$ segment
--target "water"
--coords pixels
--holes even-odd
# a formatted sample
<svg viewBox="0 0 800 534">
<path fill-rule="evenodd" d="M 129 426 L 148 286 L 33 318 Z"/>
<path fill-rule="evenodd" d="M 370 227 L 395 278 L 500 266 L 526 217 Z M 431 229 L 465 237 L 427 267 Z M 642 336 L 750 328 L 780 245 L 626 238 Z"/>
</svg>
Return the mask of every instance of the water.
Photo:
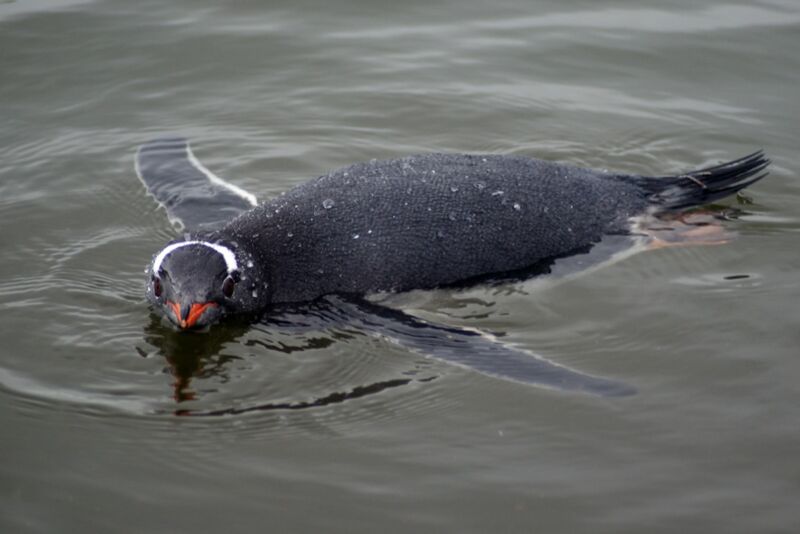
<svg viewBox="0 0 800 534">
<path fill-rule="evenodd" d="M 800 125 L 800 6 L 794 1 L 726 2 L 584 1 L 568 2 L 270 2 L 156 2 L 24 0 L 0 3 L 0 310 L 0 532 L 326 531 L 441 532 L 794 532 L 800 522 L 798 395 L 799 189 L 795 162 Z M 132 166 L 135 147 L 163 133 L 189 136 L 201 162 L 263 199 L 333 168 L 359 161 L 432 151 L 522 154 L 629 172 L 666 174 L 730 159 L 763 147 L 774 161 L 771 176 L 748 192 L 753 201 L 727 228 L 739 234 L 729 245 L 657 250 L 557 283 L 537 281 L 390 297 L 390 304 L 439 323 L 478 328 L 563 364 L 637 386 L 634 398 L 602 399 L 512 384 L 429 359 L 354 327 L 315 328 L 314 311 L 297 312 L 297 322 L 227 326 L 205 336 L 177 337 L 152 320 L 143 298 L 143 270 L 151 255 L 175 232 L 138 182 Z"/>
</svg>

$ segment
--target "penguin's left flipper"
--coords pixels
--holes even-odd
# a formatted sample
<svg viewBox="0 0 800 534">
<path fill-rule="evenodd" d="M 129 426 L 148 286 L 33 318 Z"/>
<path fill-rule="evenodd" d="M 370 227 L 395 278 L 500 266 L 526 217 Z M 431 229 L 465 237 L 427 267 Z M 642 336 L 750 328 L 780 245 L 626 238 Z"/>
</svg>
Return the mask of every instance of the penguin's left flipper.
<svg viewBox="0 0 800 534">
<path fill-rule="evenodd" d="M 164 138 L 151 141 L 141 146 L 137 152 L 135 163 L 136 172 L 148 191 L 167 212 L 169 220 L 180 229 L 189 231 L 204 230 L 211 230 L 224 224 L 240 214 L 253 208 L 257 203 L 255 196 L 220 178 L 200 163 L 194 155 L 187 139 L 181 138 Z"/>
<path fill-rule="evenodd" d="M 327 304 L 345 312 L 348 319 L 363 329 L 387 338 L 408 349 L 427 357 L 464 367 L 492 377 L 562 391 L 582 393 L 606 397 L 621 397 L 635 394 L 637 389 L 625 383 L 584 373 L 558 364 L 532 353 L 501 342 L 489 334 L 475 330 L 430 323 L 401 311 L 363 300 L 330 296 L 324 298 Z"/>
</svg>

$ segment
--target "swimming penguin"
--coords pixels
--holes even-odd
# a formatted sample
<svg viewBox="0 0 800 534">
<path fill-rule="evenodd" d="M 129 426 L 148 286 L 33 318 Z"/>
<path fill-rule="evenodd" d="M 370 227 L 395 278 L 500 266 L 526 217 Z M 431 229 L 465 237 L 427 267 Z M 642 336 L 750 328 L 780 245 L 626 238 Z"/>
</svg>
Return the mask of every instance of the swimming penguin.
<svg viewBox="0 0 800 534">
<path fill-rule="evenodd" d="M 649 177 L 580 168 L 522 156 L 429 154 L 355 164 L 313 179 L 257 206 L 254 196 L 216 177 L 196 159 L 185 139 L 160 139 L 142 146 L 137 153 L 137 172 L 150 193 L 166 208 L 170 219 L 189 232 L 158 251 L 148 267 L 146 296 L 150 303 L 180 329 L 204 328 L 227 315 L 261 312 L 279 304 L 311 301 L 327 295 L 362 296 L 377 293 L 442 287 L 525 273 L 551 261 L 587 251 L 610 236 L 637 235 L 637 220 L 643 216 L 657 217 L 720 200 L 762 179 L 769 162 L 761 151 L 730 162 L 674 176 Z"/>
</svg>

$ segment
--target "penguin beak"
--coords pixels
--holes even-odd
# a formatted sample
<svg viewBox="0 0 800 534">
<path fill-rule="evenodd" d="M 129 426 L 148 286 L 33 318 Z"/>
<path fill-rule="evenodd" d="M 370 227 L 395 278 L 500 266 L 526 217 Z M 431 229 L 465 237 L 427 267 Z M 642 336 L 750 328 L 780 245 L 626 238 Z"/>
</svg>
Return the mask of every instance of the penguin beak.
<svg viewBox="0 0 800 534">
<path fill-rule="evenodd" d="M 170 307 L 174 315 L 177 325 L 182 329 L 187 329 L 193 327 L 207 309 L 216 307 L 219 305 L 213 302 L 195 303 L 181 307 L 178 303 L 171 301 L 167 301 L 168 306 Z"/>
</svg>

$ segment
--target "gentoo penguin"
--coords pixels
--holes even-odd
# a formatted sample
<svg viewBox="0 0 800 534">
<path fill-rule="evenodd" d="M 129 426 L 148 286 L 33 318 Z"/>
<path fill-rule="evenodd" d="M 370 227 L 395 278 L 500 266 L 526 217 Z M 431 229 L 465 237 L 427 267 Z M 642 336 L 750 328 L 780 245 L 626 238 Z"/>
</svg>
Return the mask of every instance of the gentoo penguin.
<svg viewBox="0 0 800 534">
<path fill-rule="evenodd" d="M 356 296 L 467 284 L 491 277 L 523 275 L 559 258 L 584 253 L 608 236 L 635 235 L 637 219 L 679 212 L 727 197 L 763 178 L 769 162 L 761 151 L 730 162 L 674 176 L 650 177 L 587 169 L 522 156 L 429 154 L 355 164 L 323 175 L 256 206 L 255 197 L 215 176 L 198 162 L 185 139 L 161 139 L 142 146 L 137 155 L 137 172 L 150 193 L 166 208 L 171 219 L 189 232 L 156 253 L 147 270 L 147 300 L 181 330 L 203 328 L 230 314 L 259 313 L 279 304 L 311 301 L 326 295 Z"/>
</svg>

